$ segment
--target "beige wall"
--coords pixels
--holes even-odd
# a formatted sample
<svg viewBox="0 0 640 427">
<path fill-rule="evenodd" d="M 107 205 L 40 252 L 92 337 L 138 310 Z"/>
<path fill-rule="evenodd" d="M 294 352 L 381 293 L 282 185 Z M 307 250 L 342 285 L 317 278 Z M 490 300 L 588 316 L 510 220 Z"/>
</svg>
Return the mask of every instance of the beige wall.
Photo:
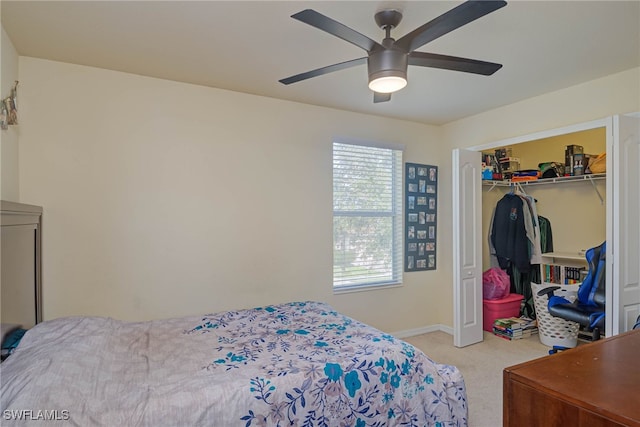
<svg viewBox="0 0 640 427">
<path fill-rule="evenodd" d="M 451 147 L 466 147 L 639 109 L 639 68 L 484 113 L 439 128 L 97 69 L 21 57 L 20 194 L 22 202 L 44 205 L 44 318 L 75 314 L 105 315 L 125 319 L 145 319 L 205 312 L 293 300 L 321 300 L 358 319 L 392 332 L 438 324 L 452 325 L 451 218 Z M 402 288 L 337 295 L 331 293 L 331 138 L 337 136 L 405 143 L 405 161 L 440 165 L 439 200 L 438 271 L 405 274 Z"/>
<path fill-rule="evenodd" d="M 404 287 L 340 295 L 332 295 L 332 196 L 331 143 L 334 136 L 401 143 L 406 146 L 404 161 L 434 164 L 442 168 L 444 201 L 448 203 L 450 153 L 439 128 L 168 81 L 25 57 L 20 58 L 22 110 L 20 144 L 21 201 L 44 206 L 43 272 L 44 318 L 83 314 L 111 316 L 122 319 L 146 319 L 200 313 L 295 300 L 323 300 L 349 315 L 391 332 L 439 323 L 443 295 L 451 294 L 451 245 L 446 233 L 439 240 L 438 271 L 405 274 Z M 450 230 L 450 218 L 439 222 L 443 230 Z"/>
<path fill-rule="evenodd" d="M 18 152 L 18 126 L 12 125 L 6 130 L 0 130 L 0 199 L 17 202 L 19 202 Z M 10 39 L 3 28 L 1 28 L 0 39 L 0 99 L 3 99 L 10 94 L 11 89 L 18 78 L 18 55 Z"/>
<path fill-rule="evenodd" d="M 615 114 L 640 111 L 640 68 L 636 68 L 585 83 L 502 107 L 456 121 L 443 126 L 446 139 L 453 147 L 469 147 L 533 133 L 603 118 Z"/>
</svg>

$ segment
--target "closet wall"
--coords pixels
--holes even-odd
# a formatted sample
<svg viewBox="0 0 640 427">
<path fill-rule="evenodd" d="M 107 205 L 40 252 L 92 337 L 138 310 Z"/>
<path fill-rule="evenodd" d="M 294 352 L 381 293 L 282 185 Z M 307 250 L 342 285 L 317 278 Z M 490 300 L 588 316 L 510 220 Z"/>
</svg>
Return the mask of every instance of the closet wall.
<svg viewBox="0 0 640 427">
<path fill-rule="evenodd" d="M 593 181 L 603 199 L 602 203 L 591 181 L 586 181 L 527 185 L 522 186 L 526 193 L 537 199 L 537 213 L 549 219 L 552 227 L 555 252 L 576 252 L 588 249 L 602 243 L 606 237 L 606 180 Z M 606 137 L 604 128 L 590 130 L 523 143 L 510 146 L 513 157 L 520 158 L 520 169 L 538 169 L 538 163 L 554 161 L 564 163 L 564 151 L 566 145 L 582 145 L 585 153 L 595 155 L 606 151 Z M 495 187 L 491 189 L 491 181 L 484 181 L 482 206 L 483 224 L 483 271 L 490 267 L 490 261 L 488 247 L 488 233 L 493 210 L 500 199 L 509 191 L 509 187 Z"/>
</svg>

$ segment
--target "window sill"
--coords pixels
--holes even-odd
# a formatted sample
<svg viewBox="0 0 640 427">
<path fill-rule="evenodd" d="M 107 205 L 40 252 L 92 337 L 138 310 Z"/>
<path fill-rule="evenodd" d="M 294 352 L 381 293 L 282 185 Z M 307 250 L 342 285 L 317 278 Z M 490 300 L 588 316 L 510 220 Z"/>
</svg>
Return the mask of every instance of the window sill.
<svg viewBox="0 0 640 427">
<path fill-rule="evenodd" d="M 358 285 L 346 287 L 334 288 L 333 291 L 334 295 L 351 293 L 358 292 L 372 291 L 393 288 L 402 287 L 402 282 L 395 282 L 391 283 L 380 284 L 370 285 Z"/>
</svg>

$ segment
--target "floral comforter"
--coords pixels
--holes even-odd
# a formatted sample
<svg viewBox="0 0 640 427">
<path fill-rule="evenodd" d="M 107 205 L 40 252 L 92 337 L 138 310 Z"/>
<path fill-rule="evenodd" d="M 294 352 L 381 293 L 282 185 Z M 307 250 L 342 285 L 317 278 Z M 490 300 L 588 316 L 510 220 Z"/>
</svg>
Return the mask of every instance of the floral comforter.
<svg viewBox="0 0 640 427">
<path fill-rule="evenodd" d="M 28 331 L 14 354 L 1 365 L 1 406 L 4 425 L 20 424 L 101 425 L 181 426 L 192 425 L 217 426 L 467 426 L 466 390 L 462 376 L 455 367 L 435 363 L 414 347 L 383 332 L 338 313 L 326 304 L 315 302 L 298 302 L 202 316 L 135 323 L 120 322 L 112 319 L 83 317 L 59 319 L 42 323 Z"/>
</svg>

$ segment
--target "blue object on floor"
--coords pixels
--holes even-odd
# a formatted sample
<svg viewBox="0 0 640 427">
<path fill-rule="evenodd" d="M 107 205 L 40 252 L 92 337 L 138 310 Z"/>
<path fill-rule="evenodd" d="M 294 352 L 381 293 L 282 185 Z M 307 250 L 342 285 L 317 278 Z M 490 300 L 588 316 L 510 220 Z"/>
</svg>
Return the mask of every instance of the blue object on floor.
<svg viewBox="0 0 640 427">
<path fill-rule="evenodd" d="M 549 355 L 554 354 L 560 351 L 568 350 L 571 347 L 567 347 L 555 345 L 554 344 L 553 348 L 548 351 Z"/>
</svg>

